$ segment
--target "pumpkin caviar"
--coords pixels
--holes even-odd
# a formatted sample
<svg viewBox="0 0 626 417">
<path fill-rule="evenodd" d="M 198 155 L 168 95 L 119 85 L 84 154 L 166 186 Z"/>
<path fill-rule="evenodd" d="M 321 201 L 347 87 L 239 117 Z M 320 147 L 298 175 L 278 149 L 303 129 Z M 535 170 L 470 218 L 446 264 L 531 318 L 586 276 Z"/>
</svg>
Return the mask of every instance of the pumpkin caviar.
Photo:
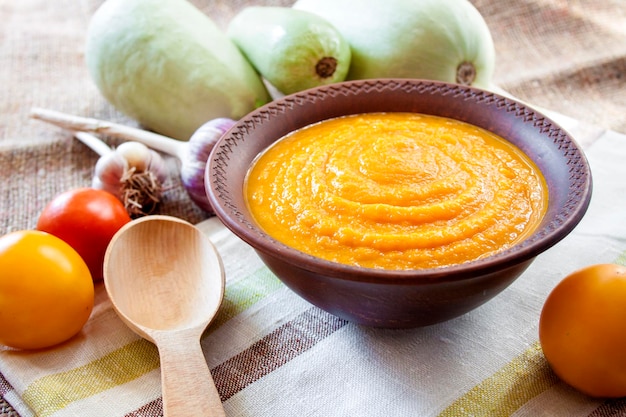
<svg viewBox="0 0 626 417">
<path fill-rule="evenodd" d="M 293 248 L 330 261 L 365 267 L 403 270 L 449 266 L 483 258 L 512 246 L 532 233 L 545 213 L 548 196 L 545 181 L 538 169 L 521 150 L 499 137 L 475 126 L 447 118 L 410 113 L 369 113 L 326 120 L 291 133 L 271 146 L 258 157 L 248 173 L 245 186 L 246 199 L 253 217 L 269 235 Z"/>
</svg>

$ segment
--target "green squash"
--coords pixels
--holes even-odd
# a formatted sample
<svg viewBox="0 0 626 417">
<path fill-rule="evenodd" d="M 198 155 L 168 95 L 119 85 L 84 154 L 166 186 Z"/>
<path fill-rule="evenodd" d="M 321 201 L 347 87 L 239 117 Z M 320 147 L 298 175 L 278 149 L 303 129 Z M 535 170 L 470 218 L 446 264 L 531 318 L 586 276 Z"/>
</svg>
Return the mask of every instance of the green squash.
<svg viewBox="0 0 626 417">
<path fill-rule="evenodd" d="M 147 128 L 167 136 L 187 141 L 197 128 L 207 121 L 219 117 L 238 119 L 271 99 L 260 76 L 223 31 L 206 15 L 186 0 L 106 0 L 92 17 L 88 29 L 85 54 L 87 66 L 92 78 L 102 94 L 112 105 Z"/>
<path fill-rule="evenodd" d="M 322 85 L 343 81 L 347 75 L 350 65 L 350 46 L 333 26 L 324 19 L 315 14 L 286 7 L 272 7 L 252 6 L 244 9 L 232 19 L 228 27 L 227 33 L 261 75 L 272 85 L 282 93 L 287 94 Z"/>
<path fill-rule="evenodd" d="M 495 66 L 495 52 L 491 34 L 481 14 L 468 0 L 297 0 L 292 7 L 318 14 L 336 27 L 352 47 L 352 64 L 347 79 L 388 78 L 412 78 L 436 80 L 490 88 Z"/>
</svg>

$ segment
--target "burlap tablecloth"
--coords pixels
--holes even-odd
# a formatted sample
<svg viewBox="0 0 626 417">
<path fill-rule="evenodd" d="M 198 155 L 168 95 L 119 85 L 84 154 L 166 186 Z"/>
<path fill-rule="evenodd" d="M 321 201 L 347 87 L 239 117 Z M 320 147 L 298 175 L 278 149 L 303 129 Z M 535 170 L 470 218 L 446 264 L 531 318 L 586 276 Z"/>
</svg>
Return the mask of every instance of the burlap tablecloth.
<svg viewBox="0 0 626 417">
<path fill-rule="evenodd" d="M 134 125 L 133 121 L 120 114 L 102 98 L 88 76 L 83 59 L 84 36 L 89 19 L 101 2 L 96 0 L 60 1 L 28 0 L 0 0 L 0 160 L 0 234 L 33 227 L 42 208 L 55 195 L 73 187 L 89 185 L 97 155 L 74 139 L 65 131 L 28 118 L 30 107 L 37 106 Z M 473 0 L 493 33 L 497 54 L 496 84 L 523 100 L 570 117 L 562 120 L 570 127 L 575 137 L 586 145 L 601 141 L 604 148 L 595 152 L 595 164 L 608 154 L 605 149 L 619 142 L 608 131 L 626 132 L 626 2 L 622 0 Z M 297 356 L 281 343 L 294 336 L 307 347 L 323 343 L 326 336 L 350 325 L 317 311 L 312 313 L 301 301 L 290 298 L 288 305 L 298 312 L 296 320 L 288 321 L 289 327 L 279 327 L 280 317 L 256 333 L 248 348 L 239 340 L 241 352 L 221 348 L 222 361 L 213 372 L 224 372 L 229 366 L 241 372 L 241 381 L 228 379 L 230 385 L 222 388 L 222 396 L 227 399 L 237 395 L 256 379 L 266 377 L 287 362 L 294 364 Z M 246 319 L 240 313 L 259 299 L 264 299 L 280 285 L 259 266 L 260 270 L 244 274 L 255 287 L 247 290 L 231 285 L 230 295 L 239 294 L 240 300 L 222 318 L 223 322 L 231 321 L 227 329 Z M 160 211 L 197 223 L 207 220 L 207 215 L 193 205 L 175 175 L 168 184 Z M 290 5 L 290 0 L 256 2 L 195 0 L 197 5 L 223 27 L 238 10 L 249 4 Z M 541 380 L 554 384 L 535 346 L 531 346 L 491 375 L 486 371 L 484 380 L 499 383 L 498 372 L 520 370 L 512 365 L 537 366 L 543 376 Z M 394 345 L 390 337 L 365 330 L 359 333 L 360 340 L 348 339 L 361 347 L 379 337 L 371 346 L 382 355 L 409 345 Z M 625 402 L 587 402 L 581 399 L 586 415 L 625 415 Z M 223 245 L 222 250 L 231 255 L 239 243 L 220 229 L 213 219 L 201 224 Z M 268 410 L 251 402 L 246 413 L 245 398 L 233 403 L 229 411 L 234 415 L 260 415 L 253 410 Z M 24 406 L 9 378 L 0 377 L 0 394 Z M 451 396 L 447 415 L 474 415 L 469 406 Z M 423 337 L 449 344 L 448 327 L 424 331 Z M 262 362 L 243 367 L 238 361 L 257 361 L 264 354 L 285 355 L 270 361 L 271 370 Z M 479 398 L 484 384 L 479 383 L 462 397 L 463 402 Z M 137 409 L 132 415 L 154 416 L 158 411 L 158 401 L 146 409 Z M 0 416 L 17 416 L 15 409 L 2 399 L 0 403 Z M 509 409 L 484 413 L 481 415 L 509 415 L 517 409 L 508 402 Z M 279 393 L 250 393 L 250 398 L 264 394 L 268 401 L 278 401 Z M 368 392 L 362 381 L 353 380 L 350 389 Z M 302 381 L 320 376 L 300 367 Z M 380 358 L 382 368 L 366 368 L 375 373 L 398 364 L 386 363 Z M 334 415 L 321 406 L 307 415 Z M 469 357 L 458 360 L 467 367 L 480 366 Z M 236 259 L 228 260 L 235 275 L 240 274 Z M 540 411 L 528 407 L 525 415 L 541 415 Z M 67 413 L 59 407 L 54 415 L 84 415 Z M 138 349 L 152 353 L 149 346 L 138 343 Z M 352 415 L 349 409 L 341 409 L 335 415 Z M 123 333 L 120 337 L 133 341 L 131 333 Z M 280 415 L 290 415 L 284 403 Z M 100 290 L 101 309 L 107 308 Z M 342 362 L 340 357 L 328 357 L 330 361 Z M 173 170 L 177 170 L 176 161 L 170 161 Z M 104 316 L 116 325 L 114 316 Z M 211 334 L 211 341 L 218 340 L 219 335 Z M 373 406 L 371 415 L 378 415 L 377 408 Z M 311 396 L 323 394 L 312 390 Z M 29 404 L 42 404 L 39 399 Z M 603 256 L 610 261 L 611 253 Z"/>
</svg>

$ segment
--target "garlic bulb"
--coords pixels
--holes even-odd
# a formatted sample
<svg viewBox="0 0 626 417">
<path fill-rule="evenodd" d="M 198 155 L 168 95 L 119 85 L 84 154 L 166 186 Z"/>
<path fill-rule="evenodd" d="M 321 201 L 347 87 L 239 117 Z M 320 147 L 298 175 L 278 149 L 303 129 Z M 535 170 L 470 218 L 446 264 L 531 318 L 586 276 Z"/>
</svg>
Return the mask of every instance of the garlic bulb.
<svg viewBox="0 0 626 417">
<path fill-rule="evenodd" d="M 92 187 L 110 192 L 122 201 L 131 217 L 137 217 L 153 213 L 161 199 L 163 184 L 167 178 L 167 168 L 164 160 L 161 155 L 138 142 L 126 142 L 120 145 L 115 149 L 110 148 L 96 137 L 85 132 L 76 132 L 75 137 L 101 155 L 96 164 L 94 176 L 92 182 Z"/>
<path fill-rule="evenodd" d="M 208 200 L 205 187 L 205 172 L 207 163 L 209 156 L 217 141 L 235 124 L 234 120 L 227 118 L 216 118 L 205 123 L 197 129 L 187 142 L 181 143 L 184 144 L 179 151 L 179 157 L 181 161 L 181 180 L 191 199 L 201 208 L 208 213 L 215 213 Z"/>
</svg>

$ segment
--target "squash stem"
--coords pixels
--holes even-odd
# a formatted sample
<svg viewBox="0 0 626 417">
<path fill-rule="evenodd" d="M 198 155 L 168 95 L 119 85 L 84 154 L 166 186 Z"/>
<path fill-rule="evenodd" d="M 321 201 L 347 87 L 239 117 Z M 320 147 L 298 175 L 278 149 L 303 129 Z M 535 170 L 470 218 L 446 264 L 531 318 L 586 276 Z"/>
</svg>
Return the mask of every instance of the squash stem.
<svg viewBox="0 0 626 417">
<path fill-rule="evenodd" d="M 323 78 L 329 78 L 334 74 L 337 67 L 337 59 L 333 57 L 324 57 L 318 61 L 315 67 L 317 75 Z"/>
<path fill-rule="evenodd" d="M 465 61 L 461 63 L 457 66 L 456 81 L 459 84 L 470 86 L 474 81 L 476 77 L 476 69 L 473 63 Z"/>
</svg>

